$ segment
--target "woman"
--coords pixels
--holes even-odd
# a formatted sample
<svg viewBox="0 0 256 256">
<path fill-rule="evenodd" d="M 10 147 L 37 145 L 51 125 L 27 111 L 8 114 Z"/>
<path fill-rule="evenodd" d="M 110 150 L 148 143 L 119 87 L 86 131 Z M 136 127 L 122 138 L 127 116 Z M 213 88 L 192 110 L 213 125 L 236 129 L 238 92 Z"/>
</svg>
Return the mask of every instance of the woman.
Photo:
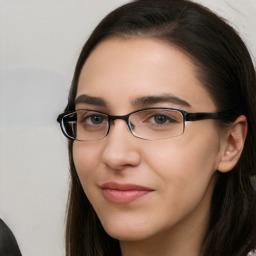
<svg viewBox="0 0 256 256">
<path fill-rule="evenodd" d="M 249 183 L 256 171 L 255 133 L 256 121 L 256 88 L 255 73 L 251 58 L 243 42 L 234 30 L 220 18 L 200 5 L 184 0 L 141 0 L 127 4 L 110 13 L 96 28 L 84 46 L 78 60 L 66 110 L 58 117 L 63 132 L 70 140 L 69 145 L 71 172 L 71 180 L 66 235 L 66 254 L 74 256 L 83 255 L 162 255 L 245 256 L 255 248 L 256 206 L 255 193 Z"/>
</svg>

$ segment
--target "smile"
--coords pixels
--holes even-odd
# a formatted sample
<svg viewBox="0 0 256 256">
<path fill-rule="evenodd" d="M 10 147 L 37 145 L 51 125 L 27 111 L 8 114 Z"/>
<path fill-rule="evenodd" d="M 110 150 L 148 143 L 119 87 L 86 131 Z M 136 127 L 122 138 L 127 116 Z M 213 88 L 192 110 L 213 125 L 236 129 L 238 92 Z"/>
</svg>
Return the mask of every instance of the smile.
<svg viewBox="0 0 256 256">
<path fill-rule="evenodd" d="M 137 199 L 146 195 L 153 191 L 154 190 L 143 186 L 142 186 L 131 184 L 120 184 L 113 182 L 108 182 L 110 183 L 106 183 L 101 186 L 103 197 L 108 201 L 114 203 L 126 204 L 136 200 Z"/>
</svg>

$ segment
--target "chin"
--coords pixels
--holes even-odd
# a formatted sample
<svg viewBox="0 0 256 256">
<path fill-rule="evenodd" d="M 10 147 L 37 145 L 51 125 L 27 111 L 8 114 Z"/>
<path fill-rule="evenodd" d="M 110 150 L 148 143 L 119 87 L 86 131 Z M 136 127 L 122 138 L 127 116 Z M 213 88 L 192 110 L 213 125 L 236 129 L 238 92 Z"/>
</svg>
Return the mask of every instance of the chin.
<svg viewBox="0 0 256 256">
<path fill-rule="evenodd" d="M 115 231 L 111 230 L 112 231 L 105 231 L 107 232 L 109 236 L 120 241 L 139 241 L 147 239 L 148 235 L 139 233 L 137 232 L 132 232 L 125 230 L 120 231 L 114 230 Z"/>
<path fill-rule="evenodd" d="M 121 221 L 117 220 L 113 223 L 108 223 L 104 225 L 103 226 L 108 235 L 115 239 L 122 241 L 138 241 L 143 240 L 148 238 L 152 232 L 153 231 L 143 225 Z"/>
</svg>

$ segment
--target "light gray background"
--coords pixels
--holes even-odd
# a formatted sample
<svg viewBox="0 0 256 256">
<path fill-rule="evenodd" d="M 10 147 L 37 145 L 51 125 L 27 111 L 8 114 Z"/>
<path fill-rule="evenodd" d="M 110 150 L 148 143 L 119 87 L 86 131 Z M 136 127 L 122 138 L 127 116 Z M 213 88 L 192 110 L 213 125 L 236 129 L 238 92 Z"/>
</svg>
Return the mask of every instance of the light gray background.
<svg viewBox="0 0 256 256">
<path fill-rule="evenodd" d="M 53 256 L 64 255 L 64 234 L 65 212 L 68 183 L 68 165 L 67 144 L 65 139 L 61 134 L 56 119 L 57 115 L 62 111 L 67 101 L 67 95 L 77 57 L 84 42 L 93 28 L 104 15 L 114 8 L 128 1 L 122 0 L 50 0 L 41 1 L 23 0 L 0 0 L 0 215 L 8 224 L 16 235 L 23 255 L 30 256 Z M 256 50 L 256 0 L 195 0 L 206 5 L 228 19 L 242 35 L 248 46 L 255 62 Z"/>
</svg>

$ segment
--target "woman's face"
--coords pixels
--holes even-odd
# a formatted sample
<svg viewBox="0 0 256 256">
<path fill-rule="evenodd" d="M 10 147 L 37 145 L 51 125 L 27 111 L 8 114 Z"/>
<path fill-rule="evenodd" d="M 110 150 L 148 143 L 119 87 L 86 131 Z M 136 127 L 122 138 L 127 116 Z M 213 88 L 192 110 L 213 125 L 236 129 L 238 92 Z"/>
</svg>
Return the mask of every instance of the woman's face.
<svg viewBox="0 0 256 256">
<path fill-rule="evenodd" d="M 189 236 L 194 232 L 203 232 L 207 224 L 212 192 L 216 178 L 216 171 L 220 160 L 222 140 L 221 131 L 212 120 L 204 120 L 186 123 L 184 135 L 168 139 L 149 141 L 136 138 L 130 132 L 124 120 L 119 119 L 114 121 L 108 136 L 102 140 L 87 142 L 74 141 L 73 148 L 74 163 L 83 188 L 88 198 L 95 210 L 105 230 L 113 237 L 123 241 L 134 241 L 142 240 L 159 235 L 173 235 L 183 233 Z M 153 107 L 165 107 L 176 108 L 191 112 L 216 112 L 216 106 L 208 93 L 197 77 L 195 67 L 187 56 L 176 48 L 157 40 L 146 38 L 111 38 L 99 44 L 90 55 L 83 68 L 79 79 L 77 96 L 87 95 L 76 104 L 76 109 L 89 109 L 101 111 L 113 115 L 123 115 L 139 109 Z"/>
</svg>

